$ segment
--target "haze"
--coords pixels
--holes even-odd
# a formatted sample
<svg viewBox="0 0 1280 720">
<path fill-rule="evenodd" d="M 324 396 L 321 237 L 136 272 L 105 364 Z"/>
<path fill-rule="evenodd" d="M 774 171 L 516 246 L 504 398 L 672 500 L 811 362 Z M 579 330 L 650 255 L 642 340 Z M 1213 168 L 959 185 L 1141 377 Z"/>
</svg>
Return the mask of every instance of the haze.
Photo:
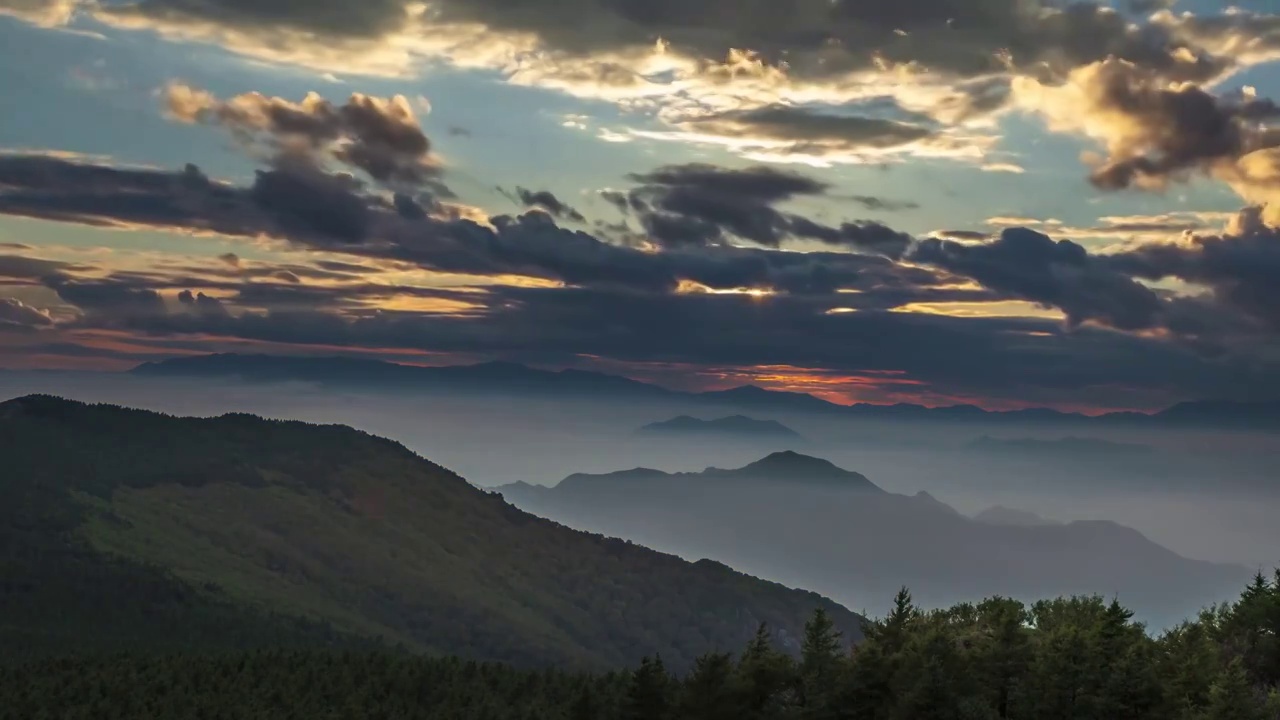
<svg viewBox="0 0 1280 720">
<path fill-rule="evenodd" d="M 46 392 L 84 401 L 120 404 L 187 416 L 245 412 L 276 418 L 345 424 L 396 440 L 484 488 L 517 482 L 551 486 L 572 473 L 603 473 L 641 467 L 675 472 L 740 467 L 775 451 L 794 449 L 861 473 L 885 490 L 910 496 L 922 491 L 970 516 L 997 505 L 1027 511 L 1053 521 L 1110 520 L 1136 529 L 1155 542 L 1189 558 L 1261 568 L 1280 563 L 1280 527 L 1273 519 L 1280 493 L 1272 477 L 1278 437 L 1268 432 L 1035 425 L 862 421 L 811 413 L 781 412 L 769 416 L 799 433 L 803 439 L 649 437 L 636 432 L 642 425 L 684 414 L 706 418 L 728 416 L 742 410 L 678 400 L 655 402 L 501 396 L 474 392 L 354 392 L 297 383 L 259 383 L 139 377 L 122 374 L 7 373 L 0 375 L 0 398 Z M 1150 454 L 1108 456 L 1106 452 L 1078 456 L 977 449 L 970 444 L 982 438 L 1090 438 L 1152 447 Z M 855 608 L 881 613 L 889 597 L 882 594 L 849 592 L 842 578 L 802 576 L 775 579 L 821 591 L 844 588 L 831 596 Z M 643 541 L 663 550 L 699 560 L 699 551 L 664 538 L 657 524 Z M 973 588 L 931 593 L 922 599 L 940 606 L 981 597 Z M 575 527 L 622 535 L 597 517 L 581 514 L 555 518 Z M 810 531 L 804 521 L 784 530 L 796 536 Z M 768 506 L 755 509 L 764 522 L 770 522 Z M 1107 596 L 1115 588 L 1097 587 L 1087 589 Z M 875 548 L 846 548 L 849 553 L 877 552 Z"/>
</svg>

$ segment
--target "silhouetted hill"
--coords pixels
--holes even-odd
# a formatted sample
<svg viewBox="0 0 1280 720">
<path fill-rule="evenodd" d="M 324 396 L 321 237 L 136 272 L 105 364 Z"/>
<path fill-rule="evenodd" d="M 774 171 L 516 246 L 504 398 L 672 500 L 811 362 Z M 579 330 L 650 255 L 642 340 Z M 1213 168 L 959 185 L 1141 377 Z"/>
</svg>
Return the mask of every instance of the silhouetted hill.
<svg viewBox="0 0 1280 720">
<path fill-rule="evenodd" d="M 770 420 L 760 420 L 741 415 L 737 415 L 708 420 L 703 420 L 686 415 L 682 415 L 671 419 L 642 426 L 637 432 L 644 435 L 650 435 L 680 437 L 697 437 L 709 435 L 742 438 L 765 438 L 798 440 L 802 437 L 790 428 L 776 421 Z"/>
<path fill-rule="evenodd" d="M 924 492 L 909 496 L 882 491 L 864 477 L 817 458 L 780 452 L 740 469 L 674 474 L 644 469 L 599 475 L 572 475 L 554 487 L 508 486 L 498 489 L 526 510 L 581 528 L 618 535 L 688 557 L 711 557 L 772 579 L 813 588 L 851 606 L 872 608 L 905 584 L 919 600 L 938 607 L 998 594 L 1023 599 L 1066 594 L 1116 594 L 1144 619 L 1162 625 L 1194 614 L 1207 604 L 1228 599 L 1250 574 L 1245 568 L 1190 560 L 1154 543 L 1135 530 L 1100 520 L 1062 524 L 985 522 L 967 517 Z"/>
<path fill-rule="evenodd" d="M 670 473 L 647 468 L 638 468 L 604 474 L 574 474 L 564 479 L 555 489 L 562 491 L 582 490 L 607 492 L 612 489 L 631 488 L 646 492 L 661 492 L 664 488 L 689 489 L 698 488 L 720 492 L 731 491 L 755 484 L 791 487 L 805 486 L 841 490 L 883 492 L 863 475 L 843 469 L 825 460 L 790 451 L 780 451 L 742 467 L 734 469 L 708 468 L 701 472 Z M 526 492 L 534 486 L 521 483 L 496 488 L 500 492 Z"/>
<path fill-rule="evenodd" d="M 393 442 L 341 426 L 272 421 L 238 413 L 215 418 L 181 418 L 105 405 L 88 405 L 46 396 L 29 396 L 0 404 L 0 649 L 10 655 L 64 649 L 199 648 L 269 644 L 402 644 L 410 649 L 532 664 L 558 662 L 581 666 L 621 665 L 655 652 L 677 667 L 686 667 L 698 653 L 742 646 L 765 620 L 786 646 L 795 651 L 804 622 L 815 607 L 826 607 L 849 637 L 858 637 L 859 618 L 820 596 L 750 577 L 713 562 L 692 563 L 627 542 L 577 531 L 528 514 Z"/>
<path fill-rule="evenodd" d="M 870 404 L 838 405 L 808 394 L 769 390 L 750 385 L 720 391 L 682 392 L 615 375 L 577 370 L 548 371 L 508 362 L 492 362 L 470 365 L 423 367 L 352 358 L 219 354 L 143 363 L 130 372 L 142 376 L 230 378 L 264 382 L 296 381 L 359 389 L 413 390 L 570 395 L 580 394 L 602 399 L 613 397 L 684 400 L 759 411 L 840 413 L 850 417 L 925 422 L 965 421 L 1099 425 L 1124 424 L 1175 426 L 1218 426 L 1280 428 L 1280 403 L 1244 403 L 1224 401 L 1182 402 L 1156 414 L 1121 412 L 1092 416 L 1041 408 L 993 412 L 973 405 L 930 407 L 913 404 L 876 405 Z"/>
</svg>

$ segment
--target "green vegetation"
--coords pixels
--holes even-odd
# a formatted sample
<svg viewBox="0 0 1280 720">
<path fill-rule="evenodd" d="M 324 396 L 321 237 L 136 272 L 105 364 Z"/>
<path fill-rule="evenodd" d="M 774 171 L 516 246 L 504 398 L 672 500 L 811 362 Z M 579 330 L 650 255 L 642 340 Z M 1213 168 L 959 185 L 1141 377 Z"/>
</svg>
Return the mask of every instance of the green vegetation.
<svg viewBox="0 0 1280 720">
<path fill-rule="evenodd" d="M 591 675 L 557 670 L 526 670 L 453 658 L 433 659 L 405 654 L 300 650 L 45 659 L 0 669 L 0 718 L 77 720 L 223 718 L 539 720 L 1276 720 L 1280 717 L 1280 575 L 1271 582 L 1260 576 L 1235 604 L 1210 611 L 1159 638 L 1150 638 L 1123 607 L 1094 597 L 1042 601 L 1030 607 L 1002 598 L 930 612 L 917 610 L 904 590 L 888 617 L 866 625 L 866 638 L 851 651 L 827 614 L 819 609 L 806 625 L 798 659 L 778 650 L 763 626 L 737 656 L 711 652 L 698 658 L 689 672 L 677 676 L 657 657 L 645 658 L 633 671 Z"/>
<path fill-rule="evenodd" d="M 795 653 L 806 617 L 817 606 L 830 614 L 847 634 L 858 633 L 859 618 L 827 599 L 746 576 L 711 561 L 691 563 L 616 539 L 582 533 L 527 514 L 393 442 L 343 427 L 271 421 L 241 414 L 198 420 L 32 395 L 0 405 L 0 653 L 9 659 L 87 651 L 251 650 L 257 648 L 398 649 L 531 666 L 551 663 L 583 669 L 626 667 L 645 655 L 660 654 L 669 667 L 687 670 L 703 652 L 740 648 L 761 621 L 777 629 L 781 646 Z"/>
</svg>

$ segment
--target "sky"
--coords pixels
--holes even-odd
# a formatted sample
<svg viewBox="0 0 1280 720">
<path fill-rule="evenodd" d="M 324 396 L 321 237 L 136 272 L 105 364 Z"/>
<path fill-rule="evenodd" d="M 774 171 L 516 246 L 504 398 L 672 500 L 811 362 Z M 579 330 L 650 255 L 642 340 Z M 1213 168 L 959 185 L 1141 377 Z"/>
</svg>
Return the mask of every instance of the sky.
<svg viewBox="0 0 1280 720">
<path fill-rule="evenodd" d="M 1280 106 L 1280 4 L 1250 0 L 1234 6 L 1201 0 L 1056 3 L 1045 0 L 304 0 L 0 0 L 0 368 L 120 371 L 149 360 L 213 352 L 350 355 L 429 365 L 501 360 L 611 372 L 687 389 L 754 384 L 852 402 L 1151 410 L 1189 399 L 1280 400 Z"/>
</svg>

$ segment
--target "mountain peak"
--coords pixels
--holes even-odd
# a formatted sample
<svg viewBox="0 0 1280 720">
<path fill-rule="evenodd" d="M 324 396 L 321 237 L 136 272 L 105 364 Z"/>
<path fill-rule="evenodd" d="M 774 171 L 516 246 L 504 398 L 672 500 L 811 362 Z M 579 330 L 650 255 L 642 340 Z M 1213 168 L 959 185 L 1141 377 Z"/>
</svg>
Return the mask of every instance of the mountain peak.
<svg viewBox="0 0 1280 720">
<path fill-rule="evenodd" d="M 847 472 L 827 460 L 803 454 L 790 450 L 785 450 L 772 453 L 748 465 L 744 468 L 800 470 L 817 470 Z"/>
<path fill-rule="evenodd" d="M 737 470 L 720 471 L 716 474 L 728 474 L 742 477 L 786 482 L 795 481 L 854 487 L 880 490 L 868 479 L 859 473 L 843 469 L 827 460 L 789 450 L 772 453 Z"/>
</svg>

